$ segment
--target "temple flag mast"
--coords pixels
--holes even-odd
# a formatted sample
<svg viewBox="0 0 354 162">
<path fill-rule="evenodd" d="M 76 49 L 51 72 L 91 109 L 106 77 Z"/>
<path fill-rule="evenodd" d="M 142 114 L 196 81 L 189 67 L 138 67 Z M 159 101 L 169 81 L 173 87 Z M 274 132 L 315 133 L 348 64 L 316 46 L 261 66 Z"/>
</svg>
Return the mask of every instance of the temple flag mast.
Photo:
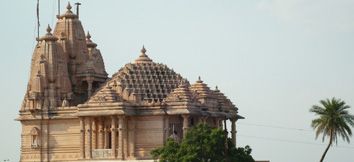
<svg viewBox="0 0 354 162">
<path fill-rule="evenodd" d="M 76 14 L 79 19 L 79 6 L 82 4 L 78 2 L 74 4 L 76 5 L 76 11 L 77 13 Z"/>
<path fill-rule="evenodd" d="M 58 0 L 58 16 L 60 16 L 60 0 Z"/>
<path fill-rule="evenodd" d="M 37 20 L 37 40 L 39 43 L 39 29 L 40 25 L 39 18 L 39 0 L 37 0 L 36 12 Z"/>
</svg>

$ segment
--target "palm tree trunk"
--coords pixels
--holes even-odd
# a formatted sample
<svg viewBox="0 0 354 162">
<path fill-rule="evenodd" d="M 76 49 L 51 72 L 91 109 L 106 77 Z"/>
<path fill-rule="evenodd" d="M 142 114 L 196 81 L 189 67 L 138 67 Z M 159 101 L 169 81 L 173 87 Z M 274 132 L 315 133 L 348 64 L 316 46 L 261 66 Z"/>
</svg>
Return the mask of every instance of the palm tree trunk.
<svg viewBox="0 0 354 162">
<path fill-rule="evenodd" d="M 330 139 L 329 143 L 324 152 L 320 160 L 320 162 L 323 162 L 324 159 L 332 143 L 333 136 L 333 132 L 331 129 L 330 135 Z"/>
</svg>

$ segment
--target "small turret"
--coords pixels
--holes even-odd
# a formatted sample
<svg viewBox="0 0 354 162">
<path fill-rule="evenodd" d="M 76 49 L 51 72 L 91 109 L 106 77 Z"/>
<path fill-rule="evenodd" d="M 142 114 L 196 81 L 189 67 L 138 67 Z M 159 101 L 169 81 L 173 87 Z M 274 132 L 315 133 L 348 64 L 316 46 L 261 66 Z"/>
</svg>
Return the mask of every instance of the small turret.
<svg viewBox="0 0 354 162">
<path fill-rule="evenodd" d="M 200 76 L 199 76 L 197 81 L 195 82 L 197 83 L 192 84 L 190 88 L 192 88 L 190 89 L 198 94 L 198 96 L 197 97 L 199 102 L 201 102 L 203 104 L 215 104 L 216 102 L 212 97 L 211 92 L 212 94 L 212 92 L 208 86 L 208 85 L 203 82 Z"/>
<path fill-rule="evenodd" d="M 87 32 L 86 39 L 86 43 L 88 48 L 93 48 L 97 47 L 97 44 L 95 43 L 91 40 L 91 36 L 89 32 Z"/>
<path fill-rule="evenodd" d="M 31 104 L 26 104 L 24 110 L 29 109 L 29 110 L 38 109 L 48 109 L 57 107 L 63 98 L 63 96 L 70 96 L 71 92 L 71 84 L 69 79 L 66 60 L 64 59 L 63 50 L 61 46 L 57 42 L 58 38 L 51 33 L 51 29 L 49 25 L 48 25 L 46 34 L 38 39 L 38 43 L 34 51 L 32 58 L 31 70 L 29 84 L 25 99 L 25 103 L 26 102 Z"/>
<path fill-rule="evenodd" d="M 91 40 L 91 36 L 89 32 L 87 32 L 86 38 L 86 42 L 88 50 L 89 61 L 87 63 L 87 67 L 94 70 L 94 73 L 104 76 L 106 76 L 108 75 L 106 71 L 105 70 L 104 62 L 101 54 L 100 50 L 96 48 L 97 46 L 98 45 Z"/>
</svg>

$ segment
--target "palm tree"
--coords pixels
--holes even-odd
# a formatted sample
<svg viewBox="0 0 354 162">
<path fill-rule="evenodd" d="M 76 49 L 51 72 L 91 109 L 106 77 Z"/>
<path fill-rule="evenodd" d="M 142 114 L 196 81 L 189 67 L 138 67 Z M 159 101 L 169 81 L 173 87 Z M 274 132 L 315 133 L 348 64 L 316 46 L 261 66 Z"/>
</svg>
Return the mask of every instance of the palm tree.
<svg viewBox="0 0 354 162">
<path fill-rule="evenodd" d="M 322 141 L 327 137 L 329 137 L 329 143 L 324 152 L 320 160 L 322 162 L 328 151 L 330 147 L 334 142 L 337 144 L 337 136 L 342 137 L 344 141 L 350 142 L 349 138 L 352 134 L 350 126 L 354 127 L 354 116 L 349 113 L 348 110 L 350 106 L 340 99 L 333 98 L 331 99 L 321 100 L 320 102 L 321 106 L 315 105 L 309 110 L 319 117 L 311 121 L 312 122 L 311 126 L 316 130 L 316 140 L 320 134 L 323 134 Z"/>
</svg>

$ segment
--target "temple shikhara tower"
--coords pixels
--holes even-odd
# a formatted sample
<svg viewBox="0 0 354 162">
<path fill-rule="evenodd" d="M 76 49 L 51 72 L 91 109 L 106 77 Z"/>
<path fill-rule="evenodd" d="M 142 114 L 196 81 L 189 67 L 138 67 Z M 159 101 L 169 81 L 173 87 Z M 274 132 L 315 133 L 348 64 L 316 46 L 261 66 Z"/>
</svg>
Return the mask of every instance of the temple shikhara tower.
<svg viewBox="0 0 354 162">
<path fill-rule="evenodd" d="M 57 16 L 57 22 L 53 30 L 48 25 L 45 36 L 39 37 L 32 56 L 30 74 L 27 89 L 17 120 L 21 122 L 22 127 L 21 138 L 21 153 L 20 162 L 44 161 L 118 161 L 151 160 L 150 151 L 155 148 L 163 146 L 167 138 L 172 137 L 180 141 L 189 128 L 201 122 L 211 126 L 225 129 L 226 120 L 231 120 L 231 129 L 230 133 L 233 141 L 236 145 L 236 121 L 242 117 L 238 115 L 237 107 L 217 88 L 211 89 L 199 78 L 194 84 L 190 82 L 164 64 L 154 62 L 147 54 L 147 50 L 143 47 L 135 60 L 125 65 L 109 78 L 106 72 L 103 59 L 97 44 L 92 41 L 90 33 L 85 34 L 84 30 L 77 14 L 73 13 L 72 7 L 68 4 L 66 13 Z"/>
</svg>

